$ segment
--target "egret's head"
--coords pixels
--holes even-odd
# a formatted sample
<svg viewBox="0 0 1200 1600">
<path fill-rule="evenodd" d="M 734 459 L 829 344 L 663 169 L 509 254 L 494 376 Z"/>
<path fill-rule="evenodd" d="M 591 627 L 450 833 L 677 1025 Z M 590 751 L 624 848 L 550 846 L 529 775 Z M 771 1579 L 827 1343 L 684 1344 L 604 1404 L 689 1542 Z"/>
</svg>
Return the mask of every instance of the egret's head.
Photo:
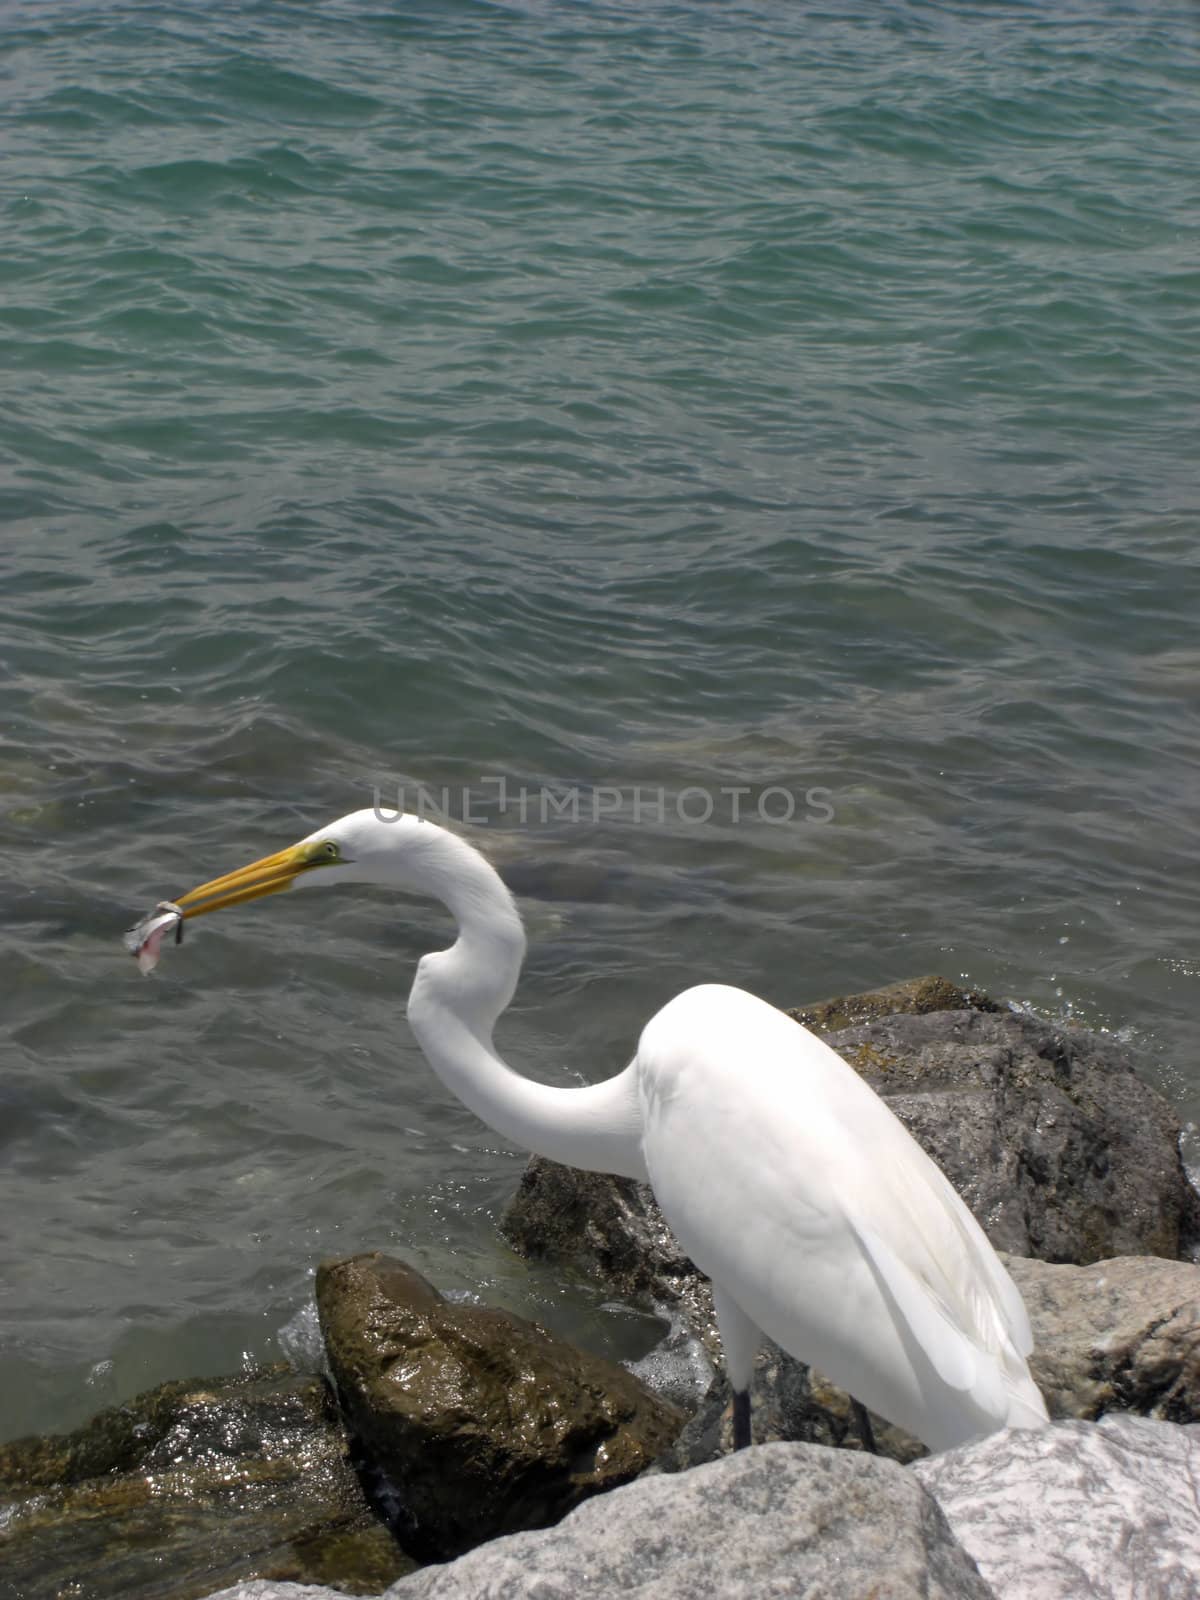
<svg viewBox="0 0 1200 1600">
<path fill-rule="evenodd" d="M 298 886 L 340 882 L 375 883 L 427 893 L 427 860 L 435 833 L 450 838 L 434 825 L 409 815 L 383 813 L 370 809 L 348 814 L 285 849 L 202 884 L 177 898 L 176 902 L 186 919 Z"/>
</svg>

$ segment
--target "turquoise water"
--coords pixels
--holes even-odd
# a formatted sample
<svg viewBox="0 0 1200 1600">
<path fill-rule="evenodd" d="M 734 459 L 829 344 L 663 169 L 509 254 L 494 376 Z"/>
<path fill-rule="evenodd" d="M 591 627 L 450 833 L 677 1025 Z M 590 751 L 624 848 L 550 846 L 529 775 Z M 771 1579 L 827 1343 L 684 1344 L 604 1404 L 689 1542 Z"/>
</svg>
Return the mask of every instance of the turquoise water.
<svg viewBox="0 0 1200 1600">
<path fill-rule="evenodd" d="M 0 517 L 0 793 L 3 1068 L 0 1074 L 0 1435 L 61 1425 L 162 1377 L 230 1368 L 290 1347 L 321 1255 L 376 1246 L 404 1252 L 444 1285 L 497 1295 L 604 1345 L 644 1336 L 582 1290 L 510 1262 L 493 1228 L 522 1160 L 446 1098 L 408 1036 L 401 1000 L 417 957 L 448 933 L 442 912 L 365 893 L 269 902 L 207 921 L 144 982 L 118 941 L 144 907 L 403 786 L 443 790 L 523 898 L 532 954 L 501 1043 L 513 1061 L 556 1082 L 617 1069 L 652 1010 L 692 980 L 720 977 L 789 1004 L 933 970 L 1132 1038 L 1186 1119 L 1200 1110 L 1195 850 L 1200 822 L 1197 437 L 1200 426 L 1200 22 L 1189 4 L 710 4 L 85 4 L 0 5 Z"/>
</svg>

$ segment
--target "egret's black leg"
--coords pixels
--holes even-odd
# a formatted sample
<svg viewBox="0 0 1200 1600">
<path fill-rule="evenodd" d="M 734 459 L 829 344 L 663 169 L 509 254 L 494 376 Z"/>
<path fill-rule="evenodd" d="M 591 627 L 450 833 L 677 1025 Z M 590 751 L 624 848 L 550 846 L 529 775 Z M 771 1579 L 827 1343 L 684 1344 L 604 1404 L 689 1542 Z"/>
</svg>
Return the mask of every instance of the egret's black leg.
<svg viewBox="0 0 1200 1600">
<path fill-rule="evenodd" d="M 733 1392 L 733 1448 L 737 1450 L 751 1445 L 751 1414 L 749 1390 L 735 1390 Z"/>
<path fill-rule="evenodd" d="M 869 1414 L 864 1406 L 851 1396 L 851 1405 L 856 1424 L 864 1450 L 872 1454 L 879 1454 Z"/>
</svg>

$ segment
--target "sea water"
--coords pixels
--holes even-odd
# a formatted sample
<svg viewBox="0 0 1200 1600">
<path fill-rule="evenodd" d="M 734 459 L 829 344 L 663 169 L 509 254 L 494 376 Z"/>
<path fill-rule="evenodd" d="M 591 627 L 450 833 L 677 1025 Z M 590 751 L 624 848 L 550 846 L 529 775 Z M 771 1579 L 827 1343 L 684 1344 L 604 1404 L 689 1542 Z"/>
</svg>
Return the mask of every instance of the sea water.
<svg viewBox="0 0 1200 1600">
<path fill-rule="evenodd" d="M 1196 847 L 1200 821 L 1197 475 L 1200 260 L 1200 20 L 1191 4 L 569 0 L 183 4 L 34 0 L 0 6 L 0 862 L 0 1149 L 0 1436 L 63 1425 L 165 1377 L 229 1370 L 297 1348 L 319 1258 L 374 1247 L 402 1254 L 447 1289 L 501 1300 L 618 1354 L 643 1355 L 657 1329 L 559 1274 L 515 1261 L 494 1227 L 524 1161 L 431 1078 L 403 1018 L 416 959 L 452 936 L 442 910 L 362 890 L 274 897 L 203 921 L 143 980 L 119 936 L 149 906 L 379 799 L 443 806 L 498 863 L 526 912 L 530 961 L 498 1041 L 519 1070 L 562 1084 L 621 1068 L 649 1014 L 686 984 L 717 978 L 790 1005 L 931 971 L 1130 1038 L 1186 1121 L 1200 1105 Z"/>
</svg>

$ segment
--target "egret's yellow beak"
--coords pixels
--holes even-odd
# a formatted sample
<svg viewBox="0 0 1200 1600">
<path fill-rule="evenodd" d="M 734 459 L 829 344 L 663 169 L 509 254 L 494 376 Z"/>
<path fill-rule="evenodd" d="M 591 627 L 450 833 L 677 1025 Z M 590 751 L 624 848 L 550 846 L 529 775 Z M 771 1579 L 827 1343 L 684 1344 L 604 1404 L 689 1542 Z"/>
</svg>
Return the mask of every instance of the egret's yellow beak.
<svg viewBox="0 0 1200 1600">
<path fill-rule="evenodd" d="M 298 874 L 319 866 L 334 864 L 326 844 L 311 842 L 293 846 L 203 884 L 178 897 L 175 903 L 187 918 L 239 904 L 290 888 Z"/>
</svg>

